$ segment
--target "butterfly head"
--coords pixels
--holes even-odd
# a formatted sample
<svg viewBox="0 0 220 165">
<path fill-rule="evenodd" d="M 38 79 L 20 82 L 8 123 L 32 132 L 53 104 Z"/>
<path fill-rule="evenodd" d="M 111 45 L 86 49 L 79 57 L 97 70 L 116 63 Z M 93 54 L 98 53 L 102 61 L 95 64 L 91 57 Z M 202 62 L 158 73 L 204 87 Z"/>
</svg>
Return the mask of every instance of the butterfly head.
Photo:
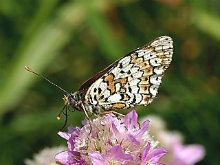
<svg viewBox="0 0 220 165">
<path fill-rule="evenodd" d="M 68 108 L 68 110 L 70 106 L 71 107 L 77 110 L 80 110 L 78 103 L 79 101 L 78 93 L 76 91 L 75 93 L 71 93 L 66 95 L 65 94 L 63 98 L 64 102 L 64 106 Z"/>
<path fill-rule="evenodd" d="M 68 95 L 64 95 L 64 97 L 62 98 L 64 102 L 65 107 L 66 106 L 69 106 L 69 102 Z"/>
</svg>

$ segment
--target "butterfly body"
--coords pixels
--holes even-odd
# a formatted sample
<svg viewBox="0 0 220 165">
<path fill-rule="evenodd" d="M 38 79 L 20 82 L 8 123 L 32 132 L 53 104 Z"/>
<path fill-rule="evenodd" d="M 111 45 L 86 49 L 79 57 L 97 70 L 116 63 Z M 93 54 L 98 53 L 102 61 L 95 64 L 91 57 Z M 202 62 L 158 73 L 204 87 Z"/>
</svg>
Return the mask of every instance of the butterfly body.
<svg viewBox="0 0 220 165">
<path fill-rule="evenodd" d="M 161 36 L 150 43 L 144 46 L 137 49 L 118 60 L 96 75 L 83 84 L 75 93 L 64 96 L 65 105 L 68 105 L 76 109 L 84 112 L 88 116 L 95 114 L 99 114 L 103 111 L 112 111 L 122 109 L 128 109 L 135 106 L 139 105 L 143 105 L 145 106 L 151 103 L 156 96 L 164 72 L 168 67 L 172 59 L 173 49 L 173 42 L 171 37 L 165 36 Z"/>
</svg>

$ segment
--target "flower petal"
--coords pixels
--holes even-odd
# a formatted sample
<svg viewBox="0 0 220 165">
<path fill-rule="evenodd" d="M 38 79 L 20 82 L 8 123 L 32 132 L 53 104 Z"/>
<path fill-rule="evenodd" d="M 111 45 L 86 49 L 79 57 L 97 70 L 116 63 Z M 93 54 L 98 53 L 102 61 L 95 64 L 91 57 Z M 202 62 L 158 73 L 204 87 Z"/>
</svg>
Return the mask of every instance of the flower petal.
<svg viewBox="0 0 220 165">
<path fill-rule="evenodd" d="M 174 158 L 178 164 L 179 161 L 179 163 L 187 165 L 191 165 L 196 163 L 202 159 L 204 157 L 205 153 L 204 147 L 203 147 L 200 145 L 190 145 L 184 146 L 181 144 L 179 144 L 179 145 L 175 147 L 174 153 L 175 158 Z"/>
<path fill-rule="evenodd" d="M 135 136 L 141 138 L 145 132 L 146 132 L 150 122 L 151 121 L 147 120 L 141 124 L 141 128 L 140 129 Z"/>
<path fill-rule="evenodd" d="M 147 156 L 147 161 L 151 162 L 152 163 L 159 163 L 160 159 L 166 154 L 167 154 L 167 150 L 163 149 L 154 149 L 154 150 L 150 152 Z"/>
<path fill-rule="evenodd" d="M 141 158 L 141 162 L 146 163 L 147 161 L 147 156 L 150 148 L 150 144 L 149 142 L 145 148 L 144 148 Z"/>
<path fill-rule="evenodd" d="M 82 164 L 86 162 L 85 161 L 80 155 L 80 153 L 75 151 L 71 152 L 67 151 L 63 151 L 63 152 L 58 153 L 55 157 L 56 160 L 62 164 L 69 165 L 69 164 L 74 165 L 84 165 Z"/>
<path fill-rule="evenodd" d="M 66 164 L 71 163 L 72 155 L 71 153 L 67 151 L 65 151 L 58 153 L 55 157 L 55 159 L 59 162 L 63 164 Z"/>
<path fill-rule="evenodd" d="M 111 148 L 108 152 L 108 156 L 107 159 L 110 160 L 115 160 L 123 164 L 133 160 L 133 157 L 129 154 L 125 154 L 123 153 L 122 148 L 119 144 L 118 146 L 115 146 Z"/>
<path fill-rule="evenodd" d="M 133 110 L 125 116 L 124 119 L 124 120 L 125 125 L 129 131 L 129 129 L 134 129 L 137 124 L 138 116 L 136 112 L 136 111 Z"/>
<path fill-rule="evenodd" d="M 121 135 L 116 126 L 114 123 L 112 123 L 111 128 L 112 131 L 117 139 L 120 140 L 121 139 Z"/>
<path fill-rule="evenodd" d="M 130 133 L 127 137 L 133 144 L 137 146 L 141 144 L 140 143 L 135 137 L 136 136 L 131 135 Z"/>
<path fill-rule="evenodd" d="M 58 135 L 67 140 L 69 140 L 69 139 L 71 136 L 72 135 L 66 132 L 62 132 L 60 131 L 59 130 Z"/>
<path fill-rule="evenodd" d="M 74 140 L 70 138 L 67 142 L 68 147 L 69 151 L 73 151 L 75 147 L 75 145 L 74 147 L 75 143 Z"/>
<path fill-rule="evenodd" d="M 101 153 L 97 152 L 92 152 L 94 153 L 89 153 L 89 157 L 93 165 L 105 165 L 105 161 L 103 155 L 102 157 Z"/>
<path fill-rule="evenodd" d="M 73 138 L 74 136 L 74 138 L 79 136 L 80 130 L 80 128 L 71 126 L 69 126 L 68 129 L 68 133 L 72 135 Z"/>
</svg>

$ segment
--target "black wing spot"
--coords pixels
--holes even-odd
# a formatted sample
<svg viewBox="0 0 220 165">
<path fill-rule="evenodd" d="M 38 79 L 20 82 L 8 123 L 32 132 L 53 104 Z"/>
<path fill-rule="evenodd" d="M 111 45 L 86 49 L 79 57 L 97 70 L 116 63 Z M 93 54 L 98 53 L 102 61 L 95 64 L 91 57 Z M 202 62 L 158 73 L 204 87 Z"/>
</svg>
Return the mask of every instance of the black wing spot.
<svg viewBox="0 0 220 165">
<path fill-rule="evenodd" d="M 134 99 L 133 97 L 132 103 L 136 103 L 136 97 L 134 95 Z"/>
<path fill-rule="evenodd" d="M 120 100 L 122 100 L 120 101 L 124 100 L 124 94 L 120 94 L 121 98 Z"/>
<path fill-rule="evenodd" d="M 123 68 L 123 66 L 121 62 L 119 65 L 119 68 Z"/>
<path fill-rule="evenodd" d="M 104 99 L 104 95 L 103 94 L 100 98 L 100 100 Z"/>
<path fill-rule="evenodd" d="M 89 95 L 89 99 L 92 103 L 92 97 L 93 96 Z"/>
<path fill-rule="evenodd" d="M 94 88 L 94 93 L 96 93 L 97 89 L 98 88 Z"/>
<path fill-rule="evenodd" d="M 131 94 L 132 90 L 131 87 L 128 87 L 128 90 Z"/>
<path fill-rule="evenodd" d="M 102 91 L 100 87 L 98 89 L 98 93 L 99 95 Z"/>
<path fill-rule="evenodd" d="M 94 100 L 98 101 L 97 100 L 97 96 L 95 95 L 94 95 Z"/>
</svg>

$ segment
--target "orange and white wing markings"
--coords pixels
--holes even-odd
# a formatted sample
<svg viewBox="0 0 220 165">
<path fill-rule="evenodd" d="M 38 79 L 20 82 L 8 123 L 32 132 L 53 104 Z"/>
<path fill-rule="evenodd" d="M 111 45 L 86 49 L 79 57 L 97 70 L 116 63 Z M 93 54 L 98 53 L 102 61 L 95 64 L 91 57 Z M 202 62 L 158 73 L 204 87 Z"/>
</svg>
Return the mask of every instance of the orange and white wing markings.
<svg viewBox="0 0 220 165">
<path fill-rule="evenodd" d="M 152 102 L 157 94 L 163 75 L 165 71 L 168 67 L 171 62 L 173 53 L 173 42 L 171 37 L 167 36 L 161 36 L 150 43 L 144 46 L 139 48 L 132 52 L 115 62 L 109 70 L 92 84 L 87 91 L 85 97 L 88 102 L 94 106 L 98 106 L 105 110 L 127 109 L 133 107 L 137 105 L 143 105 L 145 106 Z"/>
</svg>

